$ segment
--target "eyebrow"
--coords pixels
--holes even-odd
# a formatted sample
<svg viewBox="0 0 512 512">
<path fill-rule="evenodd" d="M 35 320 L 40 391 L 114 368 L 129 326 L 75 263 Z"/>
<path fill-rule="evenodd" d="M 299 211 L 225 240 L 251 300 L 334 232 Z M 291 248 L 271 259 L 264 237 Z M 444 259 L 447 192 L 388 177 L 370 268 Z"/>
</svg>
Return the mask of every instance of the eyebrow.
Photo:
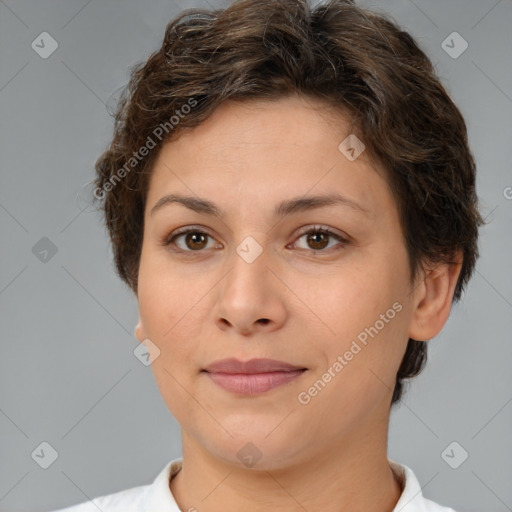
<svg viewBox="0 0 512 512">
<path fill-rule="evenodd" d="M 315 196 L 291 198 L 280 203 L 275 207 L 274 216 L 279 218 L 296 213 L 308 211 L 328 206 L 337 205 L 348 207 L 354 210 L 368 215 L 369 211 L 354 201 L 340 194 L 324 194 Z M 169 194 L 160 198 L 152 208 L 150 214 L 151 215 L 165 206 L 175 203 L 180 204 L 196 212 L 211 215 L 220 218 L 224 217 L 225 213 L 211 201 L 202 198 L 190 196 L 185 196 L 177 194 Z"/>
</svg>

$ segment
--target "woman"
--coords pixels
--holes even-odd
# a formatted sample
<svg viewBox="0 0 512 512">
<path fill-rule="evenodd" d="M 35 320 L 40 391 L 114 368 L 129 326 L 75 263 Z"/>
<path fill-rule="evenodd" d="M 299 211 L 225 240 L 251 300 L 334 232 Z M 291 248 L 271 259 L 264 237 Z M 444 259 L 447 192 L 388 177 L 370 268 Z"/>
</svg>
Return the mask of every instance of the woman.
<svg viewBox="0 0 512 512">
<path fill-rule="evenodd" d="M 482 223 L 475 191 L 475 165 L 467 141 L 465 122 L 434 73 L 431 63 L 408 34 L 386 19 L 343 0 L 334 0 L 312 8 L 303 0 L 241 0 L 220 11 L 187 10 L 168 25 L 161 48 L 132 72 L 129 88 L 119 103 L 113 140 L 98 162 L 95 195 L 104 211 L 119 275 L 138 296 L 139 320 L 135 332 L 167 406 L 182 427 L 183 457 L 169 462 L 151 485 L 136 487 L 64 509 L 68 512 L 105 511 L 264 511 L 453 511 L 425 498 L 412 469 L 387 458 L 387 439 L 390 409 L 402 396 L 404 380 L 420 373 L 426 360 L 426 342 L 440 332 L 472 273 L 477 256 L 478 227 Z"/>
</svg>

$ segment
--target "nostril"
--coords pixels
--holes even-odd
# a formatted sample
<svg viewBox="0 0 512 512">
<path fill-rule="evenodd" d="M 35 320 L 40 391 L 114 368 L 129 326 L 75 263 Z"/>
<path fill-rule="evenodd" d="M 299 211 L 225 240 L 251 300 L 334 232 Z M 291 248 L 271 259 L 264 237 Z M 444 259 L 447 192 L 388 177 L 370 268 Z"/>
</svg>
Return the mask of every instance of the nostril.
<svg viewBox="0 0 512 512">
<path fill-rule="evenodd" d="M 265 318 L 266 319 L 259 319 L 258 322 L 265 324 L 269 323 L 270 320 Z"/>
</svg>

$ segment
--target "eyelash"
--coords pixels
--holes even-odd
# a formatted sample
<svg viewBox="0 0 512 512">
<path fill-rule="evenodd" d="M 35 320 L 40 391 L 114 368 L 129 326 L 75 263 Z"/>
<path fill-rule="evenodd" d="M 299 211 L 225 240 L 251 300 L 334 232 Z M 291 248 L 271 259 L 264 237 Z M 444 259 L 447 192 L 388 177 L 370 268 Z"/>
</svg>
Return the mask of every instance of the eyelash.
<svg viewBox="0 0 512 512">
<path fill-rule="evenodd" d="M 312 249 L 302 249 L 314 253 L 322 253 L 327 252 L 333 249 L 340 250 L 350 243 L 349 239 L 344 238 L 327 227 L 321 226 L 313 226 L 302 232 L 301 232 L 293 243 L 297 241 L 305 235 L 312 233 L 317 234 L 324 234 L 332 238 L 334 238 L 339 242 L 339 246 L 329 247 L 331 248 L 318 250 Z M 165 246 L 175 245 L 175 240 L 180 236 L 190 234 L 188 233 L 202 234 L 212 238 L 210 234 L 197 228 L 182 228 L 170 234 L 161 244 Z M 204 250 L 187 250 L 175 247 L 174 251 L 184 253 L 197 253 L 204 252 Z"/>
</svg>

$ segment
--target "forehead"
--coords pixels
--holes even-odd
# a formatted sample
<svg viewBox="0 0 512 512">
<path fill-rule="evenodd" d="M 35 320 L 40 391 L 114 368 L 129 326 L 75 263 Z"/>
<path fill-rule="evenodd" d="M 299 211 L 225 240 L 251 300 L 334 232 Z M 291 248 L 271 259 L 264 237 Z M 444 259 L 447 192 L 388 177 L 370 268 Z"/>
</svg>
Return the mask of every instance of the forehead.
<svg viewBox="0 0 512 512">
<path fill-rule="evenodd" d="M 351 133 L 351 118 L 318 100 L 295 95 L 270 101 L 226 101 L 206 120 L 194 128 L 186 128 L 173 140 L 162 147 L 153 168 L 148 195 L 148 209 L 163 194 L 178 189 L 189 194 L 222 196 L 226 200 L 243 197 L 247 201 L 282 199 L 290 195 L 313 193 L 341 192 L 369 206 L 390 200 L 389 191 L 383 170 L 373 163 L 364 151 L 356 160 L 350 161 L 338 147 Z"/>
</svg>

